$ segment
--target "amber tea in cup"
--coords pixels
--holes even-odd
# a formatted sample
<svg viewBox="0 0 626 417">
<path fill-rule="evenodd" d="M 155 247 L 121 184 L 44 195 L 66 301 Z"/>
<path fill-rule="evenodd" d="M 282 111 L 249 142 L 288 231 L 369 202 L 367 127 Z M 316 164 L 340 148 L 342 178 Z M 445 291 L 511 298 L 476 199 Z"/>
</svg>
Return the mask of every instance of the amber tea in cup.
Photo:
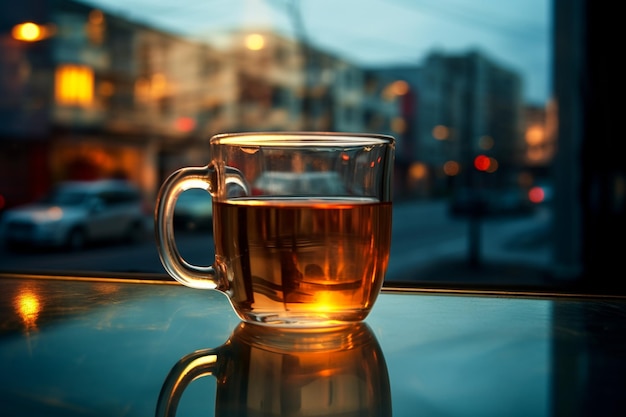
<svg viewBox="0 0 626 417">
<path fill-rule="evenodd" d="M 278 133 L 248 133 L 215 135 L 209 142 L 211 160 L 205 167 L 184 167 L 173 173 L 161 186 L 155 213 L 156 234 L 159 254 L 166 270 L 176 280 L 192 288 L 215 289 L 226 294 L 239 317 L 248 322 L 279 326 L 322 327 L 363 320 L 369 313 L 382 287 L 389 257 L 392 213 L 391 191 L 394 154 L 394 138 L 383 135 L 340 133 L 282 132 Z M 213 197 L 213 235 L 215 246 L 215 258 L 208 267 L 192 265 L 185 261 L 177 249 L 173 231 L 173 213 L 178 196 L 188 188 L 205 188 Z"/>
</svg>

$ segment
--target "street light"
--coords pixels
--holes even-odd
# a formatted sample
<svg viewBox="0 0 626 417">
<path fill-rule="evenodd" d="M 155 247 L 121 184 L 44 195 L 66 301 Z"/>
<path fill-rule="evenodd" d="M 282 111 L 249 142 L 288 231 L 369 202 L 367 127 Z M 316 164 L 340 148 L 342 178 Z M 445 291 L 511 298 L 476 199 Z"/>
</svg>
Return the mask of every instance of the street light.
<svg viewBox="0 0 626 417">
<path fill-rule="evenodd" d="M 11 34 L 14 39 L 26 42 L 36 42 L 48 38 L 53 35 L 54 31 L 52 27 L 48 25 L 41 25 L 31 22 L 23 22 L 25 23 L 16 24 L 12 29 Z"/>
<path fill-rule="evenodd" d="M 250 34 L 246 36 L 245 41 L 246 47 L 250 50 L 255 51 L 263 49 L 265 45 L 265 39 L 262 35 L 258 34 L 254 33 L 256 34 Z"/>
</svg>

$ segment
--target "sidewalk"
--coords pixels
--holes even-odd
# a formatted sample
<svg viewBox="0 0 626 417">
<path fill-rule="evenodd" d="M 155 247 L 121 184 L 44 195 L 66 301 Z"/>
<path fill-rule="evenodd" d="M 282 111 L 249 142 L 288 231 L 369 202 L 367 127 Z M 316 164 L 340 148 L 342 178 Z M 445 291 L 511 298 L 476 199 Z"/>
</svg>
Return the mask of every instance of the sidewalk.
<svg viewBox="0 0 626 417">
<path fill-rule="evenodd" d="M 467 236 L 423 249 L 417 249 L 410 256 L 399 259 L 391 259 L 388 271 L 388 281 L 418 283 L 425 286 L 445 285 L 466 287 L 471 286 L 501 287 L 549 288 L 561 283 L 554 281 L 550 273 L 552 250 L 549 232 L 550 221 L 546 216 L 543 223 L 530 225 L 522 223 L 504 226 L 500 223 L 485 221 L 481 226 L 482 238 L 477 262 L 470 262 L 469 240 Z M 502 227 L 507 227 L 506 233 L 502 233 Z"/>
<path fill-rule="evenodd" d="M 429 264 L 422 264 L 406 270 L 403 274 L 398 274 L 392 279 L 396 282 L 418 283 L 425 286 L 432 286 L 443 285 L 447 286 L 476 287 L 488 286 L 501 288 L 506 287 L 542 288 L 553 287 L 554 283 L 547 267 L 520 262 L 510 261 L 484 260 L 479 265 L 472 265 L 466 257 L 455 256 L 434 261 Z"/>
</svg>

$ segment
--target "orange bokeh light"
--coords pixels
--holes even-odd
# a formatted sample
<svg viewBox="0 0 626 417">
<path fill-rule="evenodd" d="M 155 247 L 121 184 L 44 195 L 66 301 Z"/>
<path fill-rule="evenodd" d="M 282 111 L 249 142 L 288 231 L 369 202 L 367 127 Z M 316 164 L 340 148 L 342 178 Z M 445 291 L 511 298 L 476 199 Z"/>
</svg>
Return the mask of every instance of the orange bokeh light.
<svg viewBox="0 0 626 417">
<path fill-rule="evenodd" d="M 265 39 L 262 35 L 258 34 L 249 34 L 245 39 L 245 43 L 246 47 L 250 50 L 257 51 L 263 49 L 265 45 Z"/>
<path fill-rule="evenodd" d="M 92 104 L 94 96 L 94 72 L 90 67 L 82 65 L 65 64 L 58 67 L 55 74 L 55 96 L 57 104 L 65 105 L 88 106 Z"/>
<path fill-rule="evenodd" d="M 196 127 L 196 123 L 194 118 L 190 117 L 179 117 L 176 121 L 176 127 L 178 131 L 183 132 L 185 133 L 190 132 Z"/>
<path fill-rule="evenodd" d="M 444 164 L 443 169 L 444 173 L 449 176 L 457 176 L 460 171 L 460 166 L 458 162 L 454 161 L 448 161 Z"/>
<path fill-rule="evenodd" d="M 541 144 L 545 139 L 545 129 L 541 126 L 536 125 L 530 127 L 526 130 L 525 139 L 527 144 L 531 146 L 535 146 Z"/>
<path fill-rule="evenodd" d="M 440 140 L 444 140 L 448 139 L 450 135 L 450 131 L 449 128 L 443 125 L 436 125 L 432 130 L 432 134 L 435 139 Z"/>
</svg>

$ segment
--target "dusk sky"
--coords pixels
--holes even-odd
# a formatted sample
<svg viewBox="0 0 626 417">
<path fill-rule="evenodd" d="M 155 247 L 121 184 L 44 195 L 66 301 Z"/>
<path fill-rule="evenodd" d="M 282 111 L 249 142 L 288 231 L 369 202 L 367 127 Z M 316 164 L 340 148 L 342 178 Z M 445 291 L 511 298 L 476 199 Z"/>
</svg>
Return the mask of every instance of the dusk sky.
<svg viewBox="0 0 626 417">
<path fill-rule="evenodd" d="M 436 50 L 452 54 L 466 51 L 471 48 L 482 51 L 495 62 L 522 74 L 526 101 L 544 105 L 550 96 L 551 49 L 551 0 L 545 0 L 409 0 L 300 0 L 299 5 L 307 38 L 313 45 L 337 54 L 364 66 L 419 63 L 430 52 Z M 200 38 L 211 39 L 224 30 L 235 28 L 270 28 L 289 36 L 296 36 L 291 10 L 292 0 L 83 0 L 109 11 L 172 32 Z"/>
</svg>

